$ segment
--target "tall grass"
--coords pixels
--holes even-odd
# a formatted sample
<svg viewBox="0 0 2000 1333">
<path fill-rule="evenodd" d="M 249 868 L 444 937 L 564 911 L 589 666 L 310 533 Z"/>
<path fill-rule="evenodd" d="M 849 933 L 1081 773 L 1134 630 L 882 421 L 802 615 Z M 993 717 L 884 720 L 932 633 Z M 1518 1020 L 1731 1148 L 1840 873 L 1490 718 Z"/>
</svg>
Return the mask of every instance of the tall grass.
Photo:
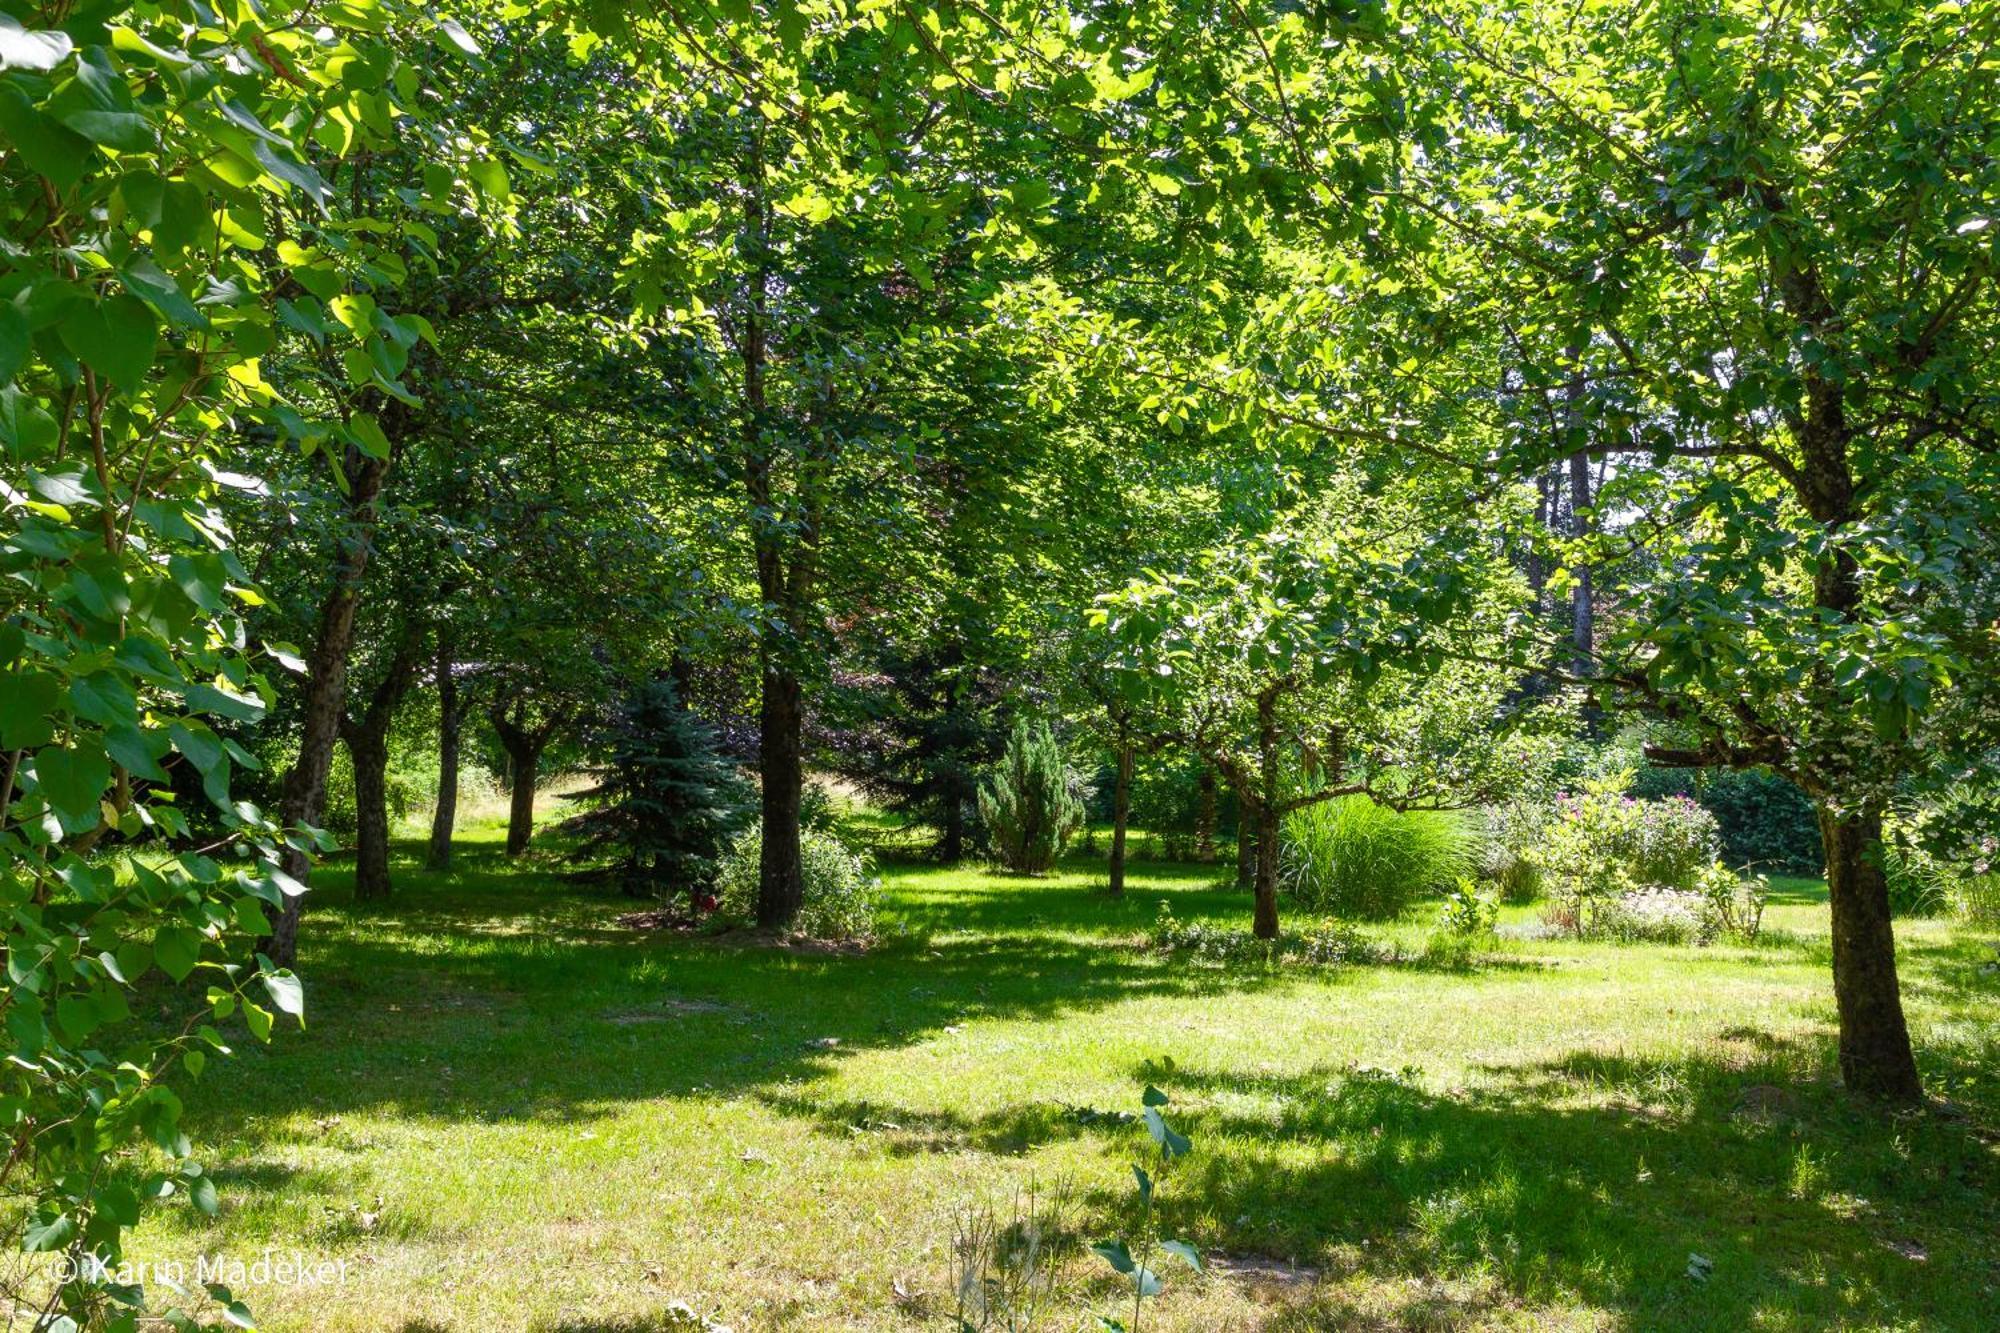
<svg viewBox="0 0 2000 1333">
<path fill-rule="evenodd" d="M 1309 907 L 1350 918 L 1387 919 L 1404 914 L 1419 897 L 1440 892 L 1474 869 L 1478 839 L 1467 819 L 1455 812 L 1420 811 L 1398 812 L 1359 794 L 1300 809 L 1285 817 L 1280 856 L 1280 873 L 1286 889 Z"/>
</svg>

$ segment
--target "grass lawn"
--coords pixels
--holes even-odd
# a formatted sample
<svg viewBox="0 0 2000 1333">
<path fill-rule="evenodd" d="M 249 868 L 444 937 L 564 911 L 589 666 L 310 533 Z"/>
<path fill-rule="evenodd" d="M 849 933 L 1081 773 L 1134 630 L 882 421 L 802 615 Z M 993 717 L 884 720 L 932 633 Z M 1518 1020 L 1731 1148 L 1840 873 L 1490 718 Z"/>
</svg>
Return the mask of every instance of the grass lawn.
<svg viewBox="0 0 2000 1333">
<path fill-rule="evenodd" d="M 1222 1260 L 1201 1276 L 1173 1266 L 1144 1327 L 1166 1330 L 1409 1328 L 1992 1329 L 2000 1326 L 2000 1095 L 1990 946 L 1942 922 L 1902 925 L 1905 988 L 1927 1079 L 1959 1109 L 1893 1119 L 1847 1100 L 1829 1075 L 1831 1007 L 1824 895 L 1811 880 L 1778 884 L 1764 947 L 1710 949 L 1509 941 L 1474 972 L 1399 967 L 1229 970 L 1164 962 L 1135 946 L 1164 897 L 1181 919 L 1248 923 L 1248 902 L 1202 870 L 1141 863 L 1123 903 L 1091 893 L 1102 866 L 1080 860 L 1046 881 L 905 865 L 886 872 L 892 930 L 865 955 L 817 953 L 627 932 L 612 921 L 629 903 L 560 881 L 554 861 L 509 864 L 486 826 L 448 879 L 399 863 L 399 896 L 384 909 L 356 910 L 338 864 L 320 874 L 301 949 L 311 1027 L 217 1065 L 189 1093 L 192 1132 L 224 1191 L 219 1218 L 168 1206 L 140 1232 L 134 1252 L 154 1261 L 278 1251 L 347 1261 L 338 1285 L 242 1289 L 268 1330 L 650 1330 L 675 1298 L 748 1330 L 947 1328 L 952 1206 L 1067 1178 L 1086 1240 L 1131 1232 L 1132 1162 L 1149 1144 L 1141 1128 L 1095 1112 L 1135 1112 L 1150 1081 L 1196 1147 L 1159 1185 L 1166 1226 Z M 1071 1262 L 1055 1331 L 1124 1309 L 1097 1258 Z M 1418 942 L 1422 921 L 1387 929 Z"/>
</svg>

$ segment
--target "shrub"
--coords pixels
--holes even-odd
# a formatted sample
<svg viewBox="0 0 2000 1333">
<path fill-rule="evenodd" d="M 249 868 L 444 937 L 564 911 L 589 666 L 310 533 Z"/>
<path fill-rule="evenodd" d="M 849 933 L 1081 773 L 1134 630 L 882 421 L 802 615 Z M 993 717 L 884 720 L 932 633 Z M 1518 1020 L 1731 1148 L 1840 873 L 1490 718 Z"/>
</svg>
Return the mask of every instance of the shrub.
<svg viewBox="0 0 2000 1333">
<path fill-rule="evenodd" d="M 1394 957 L 1353 927 L 1338 925 L 1321 927 L 1273 940 L 1260 940 L 1244 929 L 1177 920 L 1168 902 L 1162 900 L 1150 939 L 1153 947 L 1163 953 L 1222 963 L 1300 963 L 1312 965 L 1364 964 L 1392 961 Z"/>
<path fill-rule="evenodd" d="M 1504 901 L 1520 903 L 1531 902 L 1543 893 L 1543 874 L 1534 856 L 1551 815 L 1546 807 L 1533 801 L 1518 800 L 1486 809 L 1480 873 L 1495 885 Z"/>
<path fill-rule="evenodd" d="M 1761 770 L 1683 770 L 1647 768 L 1639 770 L 1633 789 L 1635 795 L 1654 798 L 1676 795 L 1692 797 L 1715 817 L 1724 862 L 1734 867 L 1754 866 L 1769 872 L 1816 875 L 1823 871 L 1823 854 L 1816 812 L 1810 799 L 1791 781 Z"/>
<path fill-rule="evenodd" d="M 1944 915 L 1952 906 L 1957 883 L 1948 866 L 1925 847 L 1891 829 L 1884 840 L 1884 868 L 1892 917 L 1901 918 L 1926 918 Z"/>
<path fill-rule="evenodd" d="M 1472 870 L 1476 841 L 1464 818 L 1453 812 L 1427 811 L 1398 812 L 1360 794 L 1301 808 L 1284 819 L 1279 872 L 1287 889 L 1309 907 L 1357 919 L 1389 919 L 1403 914 L 1417 897 L 1441 890 Z"/>
<path fill-rule="evenodd" d="M 1149 839 L 1148 854 L 1153 854 L 1155 842 L 1159 853 L 1172 862 L 1196 860 L 1196 841 L 1202 801 L 1200 761 L 1161 760 L 1136 764 L 1132 785 L 1130 817 L 1133 825 L 1144 832 Z"/>
<path fill-rule="evenodd" d="M 850 939 L 872 935 L 880 885 L 865 861 L 832 835 L 817 829 L 801 830 L 801 853 L 804 883 L 803 904 L 795 926 L 799 933 L 819 939 Z M 761 821 L 736 838 L 722 858 L 717 877 L 719 912 L 726 919 L 744 921 L 754 920 L 760 874 Z"/>
<path fill-rule="evenodd" d="M 1669 886 L 1692 892 L 1703 869 L 1715 863 L 1722 849 L 1715 817 L 1696 802 L 1686 797 L 1669 797 L 1658 801 L 1640 802 L 1631 853 L 1637 878 L 1644 884 Z"/>
<path fill-rule="evenodd" d="M 1472 879 L 1461 877 L 1453 891 L 1445 897 L 1439 916 L 1439 928 L 1448 935 L 1476 938 L 1494 933 L 1498 920 L 1498 904 L 1478 894 Z"/>
<path fill-rule="evenodd" d="M 1056 741 L 1048 724 L 1023 722 L 1015 728 L 1002 759 L 979 793 L 978 806 L 996 856 L 1007 869 L 1026 874 L 1045 874 L 1053 867 L 1069 836 L 1084 822 L 1084 785 Z"/>
<path fill-rule="evenodd" d="M 1724 936 L 1753 942 L 1761 933 L 1761 921 L 1768 895 L 1768 881 L 1762 873 L 1746 879 L 1718 863 L 1705 869 L 1697 881 L 1697 889 L 1706 900 L 1705 928 L 1709 939 Z"/>
</svg>

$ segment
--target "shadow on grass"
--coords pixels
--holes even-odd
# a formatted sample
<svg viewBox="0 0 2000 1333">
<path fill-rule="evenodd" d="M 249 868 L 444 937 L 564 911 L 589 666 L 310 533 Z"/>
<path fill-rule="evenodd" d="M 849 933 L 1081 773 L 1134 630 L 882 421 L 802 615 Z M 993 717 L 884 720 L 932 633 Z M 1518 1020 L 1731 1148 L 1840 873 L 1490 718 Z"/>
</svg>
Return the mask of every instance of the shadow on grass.
<svg viewBox="0 0 2000 1333">
<path fill-rule="evenodd" d="M 1861 1323 L 1956 1330 L 1988 1327 L 2000 1286 L 1993 1104 L 1975 1104 L 1970 1118 L 1888 1117 L 1837 1090 L 1827 1049 L 1739 1028 L 1689 1057 L 1660 1058 L 1582 1049 L 1539 1063 L 1489 1067 L 1475 1089 L 1430 1090 L 1413 1074 L 1332 1067 L 1282 1075 L 1233 1067 L 1134 1070 L 1173 1093 L 1173 1116 L 1197 1147 L 1161 1184 L 1163 1224 L 1219 1253 L 1284 1256 L 1411 1295 L 1390 1318 L 1337 1289 L 1272 1327 L 1462 1326 L 1505 1307 L 1585 1304 L 1634 1329 L 1806 1329 Z M 1144 928 L 1164 894 L 1181 919 L 1241 920 L 1246 905 L 1205 867 L 1150 867 L 1122 904 L 1091 894 L 1081 877 L 966 885 L 967 872 L 902 872 L 892 908 L 914 931 L 852 958 L 627 932 L 609 924 L 630 900 L 553 883 L 492 853 L 471 852 L 446 882 L 406 869 L 403 894 L 382 909 L 343 903 L 336 874 L 304 933 L 312 1029 L 246 1053 L 226 1106 L 201 1097 L 190 1108 L 198 1124 L 254 1149 L 290 1141 L 278 1117 L 383 1109 L 428 1120 L 591 1120 L 629 1099 L 742 1094 L 833 1135 L 877 1134 L 891 1153 L 1014 1153 L 1085 1135 L 1144 1154 L 1144 1130 L 1039 1101 L 975 1115 L 813 1097 L 812 1086 L 851 1051 L 904 1047 L 969 1018 L 1053 1019 L 1135 999 L 1234 994 L 1295 980 L 1298 972 L 1175 966 L 1104 940 Z M 1905 976 L 1962 1004 L 1991 991 L 1977 944 L 1914 945 Z M 1926 1048 L 1925 1076 L 1941 1083 L 1992 1074 L 1992 1039 Z M 1107 1184 L 1087 1204 L 1115 1227 L 1130 1192 Z M 644 1333 L 641 1321 L 558 1325 L 569 1333 Z M 285 1177 L 239 1177 L 251 1194 L 282 1191 Z"/>
<path fill-rule="evenodd" d="M 1543 1064 L 1495 1068 L 1480 1090 L 1426 1092 L 1411 1072 L 1330 1069 L 1280 1077 L 1223 1069 L 1154 1073 L 1172 1092 L 1198 1151 L 1161 1190 L 1168 1225 L 1207 1231 L 1210 1245 L 1305 1259 L 1382 1283 L 1471 1274 L 1489 1276 L 1514 1302 L 1575 1303 L 1619 1312 L 1634 1327 L 1671 1329 L 1815 1328 L 1862 1323 L 1945 1329 L 1991 1328 L 2000 1219 L 1994 1148 L 1973 1122 L 1931 1112 L 1893 1118 L 1842 1093 L 1828 1073 L 1831 1052 L 1754 1035 L 1697 1058 L 1656 1059 L 1582 1050 Z M 1932 1077 L 1992 1064 L 1992 1046 L 1929 1053 Z M 1367 1326 L 1359 1309 L 1334 1302 L 1307 1328 Z"/>
</svg>

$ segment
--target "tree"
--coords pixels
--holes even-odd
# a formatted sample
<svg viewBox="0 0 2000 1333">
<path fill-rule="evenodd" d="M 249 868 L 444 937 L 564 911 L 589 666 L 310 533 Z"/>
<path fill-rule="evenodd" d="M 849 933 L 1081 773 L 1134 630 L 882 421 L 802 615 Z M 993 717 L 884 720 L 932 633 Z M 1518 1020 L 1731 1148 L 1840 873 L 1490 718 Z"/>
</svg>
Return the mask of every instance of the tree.
<svg viewBox="0 0 2000 1333">
<path fill-rule="evenodd" d="M 1085 816 L 1080 780 L 1046 722 L 1017 722 L 1003 755 L 978 795 L 979 812 L 995 854 L 1006 868 L 1020 874 L 1042 875 L 1053 868 L 1070 834 L 1082 824 Z"/>
<path fill-rule="evenodd" d="M 1268 940 L 1279 934 L 1277 871 L 1280 829 L 1287 813 L 1342 796 L 1362 793 L 1397 809 L 1465 804 L 1493 791 L 1516 769 L 1502 735 L 1515 673 L 1490 661 L 1524 592 L 1499 548 L 1448 519 L 1445 493 L 1410 486 L 1368 485 L 1352 478 L 1270 532 L 1203 553 L 1182 573 L 1155 573 L 1101 598 L 1092 618 L 1122 649 L 1116 676 L 1128 696 L 1158 718 L 1156 739 L 1181 745 L 1216 768 L 1230 784 L 1253 842 L 1254 935 Z"/>
<path fill-rule="evenodd" d="M 1908 1103 L 1921 1094 L 1896 980 L 1880 832 L 1889 792 L 1925 790 L 1992 747 L 1993 709 L 1956 699 L 1990 689 L 1994 618 L 1969 562 L 2000 516 L 1996 448 L 1993 144 L 2000 110 L 1989 53 L 2000 18 L 1990 7 L 1875 0 L 1833 13 L 1751 3 L 1559 6 L 1425 1 L 1349 7 L 1242 6 L 1227 36 L 1170 8 L 1135 7 L 1115 22 L 1111 45 L 1152 58 L 1157 96 L 1100 122 L 1119 170 L 1145 169 L 1145 181 L 1188 213 L 1190 263 L 1212 263 L 1256 226 L 1283 287 L 1222 351 L 1190 338 L 1139 345 L 1108 311 L 1061 310 L 1062 371 L 1097 362 L 1154 385 L 1177 420 L 1238 420 L 1287 451 L 1309 438 L 1360 446 L 1409 467 L 1457 469 L 1476 495 L 1495 477 L 1537 478 L 1562 460 L 1608 463 L 1591 530 L 1565 544 L 1564 594 L 1609 555 L 1643 550 L 1651 577 L 1620 592 L 1620 624 L 1595 631 L 1595 664 L 1565 673 L 1591 682 L 1606 705 L 1642 710 L 1686 729 L 1687 741 L 1656 752 L 1662 763 L 1767 768 L 1798 783 L 1818 804 L 1830 884 L 1840 1069 L 1850 1089 Z M 1204 89 L 1229 87 L 1231 115 L 1213 116 Z"/>
<path fill-rule="evenodd" d="M 569 798 L 595 805 L 570 821 L 583 840 L 576 853 L 580 860 L 616 852 L 623 891 L 634 896 L 686 890 L 691 905 L 713 878 L 716 861 L 729 836 L 743 826 L 755 797 L 734 764 L 719 753 L 713 732 L 683 706 L 670 679 L 662 677 L 639 686 L 603 725 L 597 743 L 604 750 L 595 785 Z"/>
</svg>

